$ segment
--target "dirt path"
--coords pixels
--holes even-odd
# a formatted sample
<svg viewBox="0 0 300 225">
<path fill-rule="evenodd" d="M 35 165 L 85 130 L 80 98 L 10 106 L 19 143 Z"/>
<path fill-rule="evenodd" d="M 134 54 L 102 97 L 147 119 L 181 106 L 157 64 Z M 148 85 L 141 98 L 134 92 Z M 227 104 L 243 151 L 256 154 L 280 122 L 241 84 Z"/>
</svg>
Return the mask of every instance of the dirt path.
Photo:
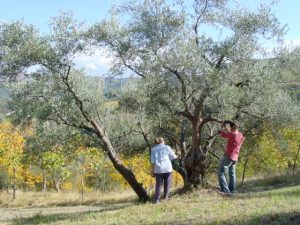
<svg viewBox="0 0 300 225">
<path fill-rule="evenodd" d="M 117 210 L 130 205 L 132 203 L 119 203 L 117 204 L 98 205 L 94 206 L 86 206 L 82 205 L 78 206 L 56 207 L 34 208 L 35 207 L 29 208 L 0 208 L 0 225 L 7 225 L 13 223 L 14 220 L 29 218 L 36 216 L 59 215 L 68 215 L 82 213 L 96 212 L 111 211 Z"/>
</svg>

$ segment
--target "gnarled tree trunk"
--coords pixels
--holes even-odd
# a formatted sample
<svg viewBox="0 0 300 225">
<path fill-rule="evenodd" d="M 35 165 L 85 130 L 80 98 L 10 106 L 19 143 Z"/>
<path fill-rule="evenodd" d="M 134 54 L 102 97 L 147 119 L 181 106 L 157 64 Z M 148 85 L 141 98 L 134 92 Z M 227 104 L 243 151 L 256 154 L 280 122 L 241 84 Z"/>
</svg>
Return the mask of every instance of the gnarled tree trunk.
<svg viewBox="0 0 300 225">
<path fill-rule="evenodd" d="M 191 122 L 192 126 L 192 143 L 191 148 L 188 152 L 184 158 L 184 166 L 186 174 L 185 175 L 186 182 L 185 183 L 185 187 L 189 189 L 194 187 L 196 188 L 200 186 L 206 186 L 206 180 L 207 170 L 210 164 L 208 157 L 208 148 L 212 145 L 214 138 L 217 135 L 211 133 L 209 138 L 206 140 L 202 139 L 201 135 L 204 125 L 210 122 L 216 122 L 220 123 L 221 121 L 218 120 L 209 116 L 207 117 L 201 118 L 201 112 L 203 107 L 203 103 L 206 97 L 206 93 L 203 93 L 198 100 L 194 100 L 193 103 L 194 104 L 193 111 L 187 108 L 182 114 L 185 118 Z"/>
<path fill-rule="evenodd" d="M 203 148 L 200 143 L 200 135 L 199 128 L 201 124 L 199 120 L 197 120 L 192 122 L 192 145 L 191 149 L 187 154 L 184 161 L 184 166 L 186 170 L 187 187 L 189 188 L 193 187 L 197 188 L 197 187 L 205 185 L 205 182 L 206 170 L 208 166 L 207 156 L 206 155 Z"/>
<path fill-rule="evenodd" d="M 103 142 L 104 148 L 109 158 L 113 164 L 115 168 L 124 178 L 135 192 L 138 196 L 138 197 L 141 201 L 145 201 L 149 200 L 149 197 L 146 190 L 144 188 L 142 184 L 138 182 L 133 172 L 127 167 L 126 167 L 118 157 L 109 139 L 104 132 L 104 131 L 95 120 L 92 119 L 91 122 L 96 131 L 96 134 L 101 141 Z"/>
</svg>

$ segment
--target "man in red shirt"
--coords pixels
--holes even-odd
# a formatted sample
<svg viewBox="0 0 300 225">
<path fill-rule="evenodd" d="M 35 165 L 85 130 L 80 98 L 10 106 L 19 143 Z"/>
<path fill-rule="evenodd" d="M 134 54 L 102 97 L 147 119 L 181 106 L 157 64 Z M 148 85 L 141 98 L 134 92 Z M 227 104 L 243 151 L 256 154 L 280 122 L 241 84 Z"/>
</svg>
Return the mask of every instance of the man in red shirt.
<svg viewBox="0 0 300 225">
<path fill-rule="evenodd" d="M 222 137 L 227 139 L 227 144 L 225 153 L 220 163 L 219 172 L 218 170 L 218 175 L 220 187 L 220 192 L 223 193 L 232 193 L 235 191 L 236 187 L 236 175 L 235 170 L 236 164 L 241 146 L 244 140 L 244 137 L 242 133 L 237 130 L 237 127 L 235 123 L 231 121 L 224 121 L 221 126 L 222 130 L 218 132 Z M 225 173 L 225 169 L 228 168 L 229 174 L 229 188 L 226 181 Z"/>
</svg>

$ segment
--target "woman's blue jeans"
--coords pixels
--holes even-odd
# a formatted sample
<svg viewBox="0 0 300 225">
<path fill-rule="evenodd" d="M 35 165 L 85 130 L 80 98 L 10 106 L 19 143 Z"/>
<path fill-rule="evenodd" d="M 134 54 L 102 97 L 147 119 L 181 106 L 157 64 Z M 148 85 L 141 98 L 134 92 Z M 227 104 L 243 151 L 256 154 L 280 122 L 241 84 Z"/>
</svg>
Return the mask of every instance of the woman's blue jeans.
<svg viewBox="0 0 300 225">
<path fill-rule="evenodd" d="M 218 172 L 219 183 L 221 191 L 226 193 L 233 192 L 235 191 L 236 187 L 236 161 L 230 159 L 228 156 L 224 155 L 220 163 L 220 164 Z M 229 177 L 229 187 L 228 187 L 226 179 L 225 172 L 228 167 Z"/>
</svg>

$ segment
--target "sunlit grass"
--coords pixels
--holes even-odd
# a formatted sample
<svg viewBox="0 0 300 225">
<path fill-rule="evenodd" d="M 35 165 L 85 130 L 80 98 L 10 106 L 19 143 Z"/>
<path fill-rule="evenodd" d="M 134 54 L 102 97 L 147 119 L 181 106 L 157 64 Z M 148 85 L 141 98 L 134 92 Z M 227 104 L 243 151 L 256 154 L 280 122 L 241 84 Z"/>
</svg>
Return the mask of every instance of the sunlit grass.
<svg viewBox="0 0 300 225">
<path fill-rule="evenodd" d="M 237 224 L 246 225 L 256 225 L 260 224 L 277 225 L 300 225 L 300 174 L 292 176 L 292 175 L 269 177 L 264 179 L 260 179 L 245 183 L 244 189 L 240 192 L 230 197 L 226 197 L 218 194 L 216 190 L 210 189 L 204 189 L 180 195 L 175 193 L 169 201 L 163 201 L 159 204 L 155 205 L 151 203 L 142 204 L 138 202 L 134 194 L 130 191 L 118 193 L 112 193 L 104 195 L 92 193 L 86 194 L 84 202 L 81 203 L 81 198 L 79 193 L 49 193 L 46 200 L 43 194 L 35 193 L 25 193 L 23 197 L 18 195 L 20 202 L 24 200 L 24 203 L 10 203 L 9 207 L 22 206 L 28 206 L 31 200 L 31 209 L 19 208 L 21 214 L 16 218 L 7 220 L 7 224 L 41 224 L 74 225 L 123 224 L 130 225 L 151 224 L 160 225 L 171 224 L 176 225 L 189 224 L 206 224 L 233 225 Z M 4 195 L 2 193 L 0 197 L 3 206 Z"/>
<path fill-rule="evenodd" d="M 95 192 L 89 193 L 84 193 L 83 201 L 80 193 L 70 192 L 59 192 L 61 193 L 53 192 L 49 192 L 45 194 L 41 192 L 17 192 L 15 201 L 12 200 L 12 193 L 0 192 L 0 207 L 42 207 L 65 206 L 88 205 L 108 204 L 113 203 L 134 201 L 136 198 L 135 194 L 131 191 L 123 191 L 119 192 L 112 192 L 103 194 Z"/>
</svg>

